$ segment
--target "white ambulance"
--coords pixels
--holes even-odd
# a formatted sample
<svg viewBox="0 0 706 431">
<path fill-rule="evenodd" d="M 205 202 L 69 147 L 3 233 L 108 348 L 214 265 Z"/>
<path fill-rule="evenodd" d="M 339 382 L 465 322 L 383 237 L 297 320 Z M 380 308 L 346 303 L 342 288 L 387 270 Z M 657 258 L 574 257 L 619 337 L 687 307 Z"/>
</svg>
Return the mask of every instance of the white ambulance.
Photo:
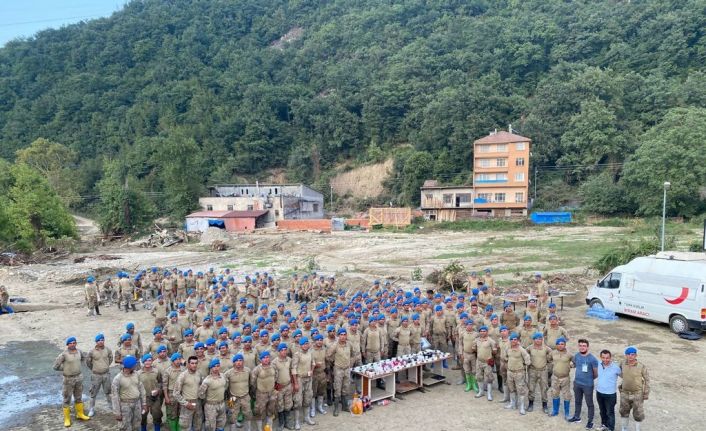
<svg viewBox="0 0 706 431">
<path fill-rule="evenodd" d="M 586 301 L 587 305 L 600 304 L 605 308 L 620 314 L 628 315 L 658 322 L 669 323 L 671 330 L 676 333 L 693 329 L 706 330 L 706 294 L 704 290 L 706 282 L 706 253 L 662 252 L 655 255 L 637 258 L 624 265 L 618 266 L 600 280 L 588 290 Z"/>
</svg>

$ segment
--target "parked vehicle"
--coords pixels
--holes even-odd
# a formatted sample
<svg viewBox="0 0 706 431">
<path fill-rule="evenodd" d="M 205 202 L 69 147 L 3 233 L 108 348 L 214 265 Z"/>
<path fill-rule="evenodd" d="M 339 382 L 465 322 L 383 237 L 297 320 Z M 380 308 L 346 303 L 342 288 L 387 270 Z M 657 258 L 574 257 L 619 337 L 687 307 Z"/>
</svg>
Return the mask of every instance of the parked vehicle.
<svg viewBox="0 0 706 431">
<path fill-rule="evenodd" d="M 588 291 L 586 298 L 587 306 L 598 304 L 617 313 L 669 324 L 672 331 L 678 333 L 693 329 L 706 330 L 706 295 L 704 291 L 706 283 L 706 253 L 662 252 L 655 255 L 637 258 L 624 265 L 618 266 L 598 281 Z"/>
</svg>

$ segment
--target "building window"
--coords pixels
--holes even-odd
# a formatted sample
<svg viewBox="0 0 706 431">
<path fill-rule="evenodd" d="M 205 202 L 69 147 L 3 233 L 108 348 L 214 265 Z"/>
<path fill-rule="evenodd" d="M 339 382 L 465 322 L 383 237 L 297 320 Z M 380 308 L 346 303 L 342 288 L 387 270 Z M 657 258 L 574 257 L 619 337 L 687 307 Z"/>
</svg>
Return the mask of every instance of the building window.
<svg viewBox="0 0 706 431">
<path fill-rule="evenodd" d="M 492 179 L 491 176 L 491 174 L 478 174 L 475 178 L 479 181 L 488 181 Z"/>
<path fill-rule="evenodd" d="M 444 204 L 451 204 L 452 202 L 452 195 L 450 194 L 444 194 L 443 196 L 443 200 Z"/>
<path fill-rule="evenodd" d="M 525 150 L 525 143 L 523 142 L 518 142 L 520 143 L 515 143 L 515 147 L 517 151 L 521 151 Z"/>
<path fill-rule="evenodd" d="M 278 189 L 277 188 L 273 189 L 275 190 L 275 195 L 279 194 L 278 193 Z"/>
<path fill-rule="evenodd" d="M 275 217 L 278 217 L 279 215 L 279 210 L 275 210 Z"/>
<path fill-rule="evenodd" d="M 487 168 L 490 167 L 490 159 L 479 159 L 478 162 L 479 167 L 483 168 Z"/>
<path fill-rule="evenodd" d="M 499 167 L 505 167 L 506 165 L 506 160 L 508 159 L 503 158 L 499 158 L 497 159 L 496 160 L 496 166 Z"/>
<path fill-rule="evenodd" d="M 515 181 L 518 182 L 523 182 L 525 179 L 524 172 L 517 172 L 519 173 L 515 173 Z"/>
<path fill-rule="evenodd" d="M 469 203 L 470 203 L 471 199 L 471 194 L 464 193 L 462 194 L 458 194 L 457 197 L 460 204 Z"/>
<path fill-rule="evenodd" d="M 524 166 L 525 163 L 524 158 L 517 158 L 515 161 L 516 166 Z"/>
<path fill-rule="evenodd" d="M 252 211 L 253 209 L 253 205 L 247 205 L 247 209 L 248 211 Z"/>
<path fill-rule="evenodd" d="M 425 195 L 425 199 L 428 200 L 432 200 L 433 198 L 433 194 L 429 193 L 426 193 Z"/>
<path fill-rule="evenodd" d="M 227 205 L 227 210 L 229 211 L 233 211 L 233 205 Z"/>
<path fill-rule="evenodd" d="M 505 202 L 505 198 L 506 194 L 504 193 L 495 193 L 495 202 L 501 203 Z"/>
<path fill-rule="evenodd" d="M 491 202 L 492 200 L 492 194 L 490 193 L 479 193 L 478 195 L 478 199 L 481 200 L 488 202 Z"/>
<path fill-rule="evenodd" d="M 497 144 L 496 149 L 497 152 L 506 152 L 507 150 L 507 145 L 505 144 Z"/>
<path fill-rule="evenodd" d="M 515 195 L 515 201 L 516 203 L 520 203 L 524 202 L 524 193 L 522 192 L 516 192 Z"/>
<path fill-rule="evenodd" d="M 213 206 L 211 205 L 206 205 L 206 209 L 207 211 L 211 211 L 213 210 Z"/>
<path fill-rule="evenodd" d="M 507 181 L 507 174 L 505 173 L 499 173 L 495 175 L 495 179 L 499 181 Z"/>
<path fill-rule="evenodd" d="M 319 205 L 318 203 L 314 203 L 313 206 L 313 212 L 318 212 L 319 210 Z"/>
<path fill-rule="evenodd" d="M 491 146 L 489 145 L 479 145 L 478 147 L 478 151 L 481 153 L 486 153 L 491 151 Z"/>
</svg>

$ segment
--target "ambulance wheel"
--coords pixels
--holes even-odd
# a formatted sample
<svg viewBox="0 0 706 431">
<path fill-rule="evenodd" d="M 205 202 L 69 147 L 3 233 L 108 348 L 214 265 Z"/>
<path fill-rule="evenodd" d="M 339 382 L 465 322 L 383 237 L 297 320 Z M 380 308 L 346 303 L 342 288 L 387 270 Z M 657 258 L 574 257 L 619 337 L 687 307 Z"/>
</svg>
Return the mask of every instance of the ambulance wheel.
<svg viewBox="0 0 706 431">
<path fill-rule="evenodd" d="M 679 315 L 675 315 L 670 318 L 669 322 L 670 328 L 674 333 L 678 334 L 681 332 L 688 331 L 689 329 L 688 322 L 683 316 Z"/>
<path fill-rule="evenodd" d="M 591 300 L 589 304 L 589 307 L 594 307 L 592 306 L 597 305 L 601 307 L 601 308 L 605 308 L 604 307 L 602 303 L 599 299 L 595 298 Z"/>
</svg>

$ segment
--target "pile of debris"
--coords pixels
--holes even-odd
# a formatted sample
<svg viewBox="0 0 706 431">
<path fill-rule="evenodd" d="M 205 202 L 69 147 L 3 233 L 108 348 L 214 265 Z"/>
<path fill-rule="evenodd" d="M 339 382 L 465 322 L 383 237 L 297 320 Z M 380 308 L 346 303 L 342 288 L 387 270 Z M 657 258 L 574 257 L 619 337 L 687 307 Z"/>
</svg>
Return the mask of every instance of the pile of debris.
<svg viewBox="0 0 706 431">
<path fill-rule="evenodd" d="M 228 232 L 222 229 L 215 227 L 209 227 L 201 234 L 200 241 L 203 245 L 204 244 L 212 245 L 215 241 L 219 241 L 224 243 L 230 239 Z"/>
<path fill-rule="evenodd" d="M 2 252 L 0 255 L 0 265 L 7 266 L 16 266 L 25 264 L 30 263 L 29 257 L 25 255 L 11 252 Z"/>
<path fill-rule="evenodd" d="M 179 243 L 184 243 L 188 242 L 188 236 L 185 231 L 174 229 L 165 229 L 156 224 L 155 225 L 155 231 L 147 237 L 134 242 L 130 242 L 129 245 L 147 248 L 164 247 L 169 247 Z"/>
<path fill-rule="evenodd" d="M 87 259 L 100 260 L 116 260 L 121 259 L 121 257 L 112 255 L 99 255 L 94 257 L 86 255 L 83 256 L 80 256 L 73 259 L 74 264 L 75 263 L 82 263 L 86 261 Z"/>
</svg>

